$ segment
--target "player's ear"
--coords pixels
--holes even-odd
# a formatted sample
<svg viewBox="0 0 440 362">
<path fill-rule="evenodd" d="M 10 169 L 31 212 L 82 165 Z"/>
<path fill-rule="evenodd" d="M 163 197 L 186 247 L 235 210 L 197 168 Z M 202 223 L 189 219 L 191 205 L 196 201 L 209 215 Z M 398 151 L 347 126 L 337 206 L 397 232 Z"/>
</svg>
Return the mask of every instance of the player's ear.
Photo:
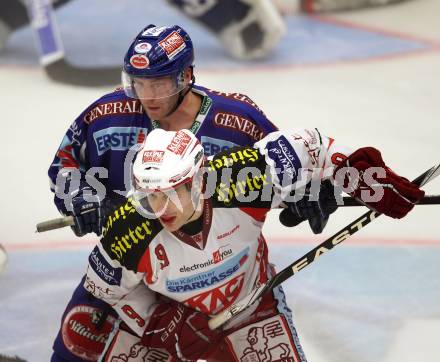
<svg viewBox="0 0 440 362">
<path fill-rule="evenodd" d="M 193 78 L 193 67 L 189 67 L 184 70 L 184 79 L 185 83 L 189 83 Z"/>
</svg>

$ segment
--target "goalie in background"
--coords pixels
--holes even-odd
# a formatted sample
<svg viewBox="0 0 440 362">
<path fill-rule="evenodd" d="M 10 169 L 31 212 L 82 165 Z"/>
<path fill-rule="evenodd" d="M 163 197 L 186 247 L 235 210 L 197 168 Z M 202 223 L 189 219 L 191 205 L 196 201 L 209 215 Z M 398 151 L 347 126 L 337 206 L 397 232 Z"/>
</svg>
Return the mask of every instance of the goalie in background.
<svg viewBox="0 0 440 362">
<path fill-rule="evenodd" d="M 282 17 L 271 0 L 207 0 L 203 1 L 197 0 L 167 0 L 166 2 L 177 9 L 186 16 L 197 22 L 216 35 L 225 49 L 230 55 L 239 59 L 257 59 L 268 55 L 277 44 L 285 31 L 285 27 Z M 29 23 L 28 11 L 24 0 L 3 0 L 2 9 L 0 16 L 0 51 L 4 46 L 10 33 L 24 26 Z M 49 0 L 56 9 L 70 2 L 72 0 Z"/>
<path fill-rule="evenodd" d="M 79 236 L 94 232 L 100 236 L 107 211 L 112 211 L 111 204 L 118 203 L 131 186 L 129 174 L 133 153 L 131 148 L 143 143 L 146 134 L 156 127 L 171 130 L 189 129 L 197 135 L 208 156 L 237 145 L 250 146 L 269 133 L 278 130 L 247 95 L 215 91 L 199 85 L 196 81 L 194 45 L 188 33 L 181 26 L 155 26 L 151 24 L 142 28 L 130 44 L 124 58 L 122 68 L 123 86 L 100 97 L 83 110 L 75 119 L 64 136 L 49 169 L 49 173 L 55 204 L 63 215 L 73 215 L 75 219 L 74 233 Z M 81 356 L 87 356 L 88 360 L 96 360 L 103 350 L 107 336 L 113 325 L 115 313 L 112 308 L 86 291 L 81 280 L 65 310 L 54 345 L 53 362 L 81 360 Z M 82 324 L 84 329 L 72 328 Z"/>
<path fill-rule="evenodd" d="M 279 42 L 286 30 L 284 22 L 281 14 L 286 12 L 303 11 L 309 13 L 345 10 L 400 2 L 404 0 L 166 0 L 166 2 L 216 35 L 226 51 L 234 58 L 246 60 L 263 58 L 269 55 Z M 29 23 L 27 12 L 24 0 L 2 0 L 2 11 L 0 15 L 0 51 L 4 46 L 10 33 Z M 72 0 L 52 0 L 53 5 L 56 9 Z"/>
</svg>

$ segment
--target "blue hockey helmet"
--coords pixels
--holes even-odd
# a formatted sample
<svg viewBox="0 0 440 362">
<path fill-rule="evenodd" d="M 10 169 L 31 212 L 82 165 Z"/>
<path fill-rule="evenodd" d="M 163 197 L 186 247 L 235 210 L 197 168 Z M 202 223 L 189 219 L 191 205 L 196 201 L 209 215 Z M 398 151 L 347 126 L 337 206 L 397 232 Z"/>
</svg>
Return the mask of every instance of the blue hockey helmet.
<svg viewBox="0 0 440 362">
<path fill-rule="evenodd" d="M 124 64 L 122 74 L 122 83 L 126 94 L 130 97 L 144 99 L 153 99 L 164 98 L 179 93 L 186 85 L 184 79 L 184 70 L 192 66 L 194 59 L 194 51 L 192 42 L 189 36 L 185 30 L 179 26 L 176 25 L 168 27 L 164 26 L 147 25 L 136 37 L 130 46 L 124 58 Z"/>
</svg>

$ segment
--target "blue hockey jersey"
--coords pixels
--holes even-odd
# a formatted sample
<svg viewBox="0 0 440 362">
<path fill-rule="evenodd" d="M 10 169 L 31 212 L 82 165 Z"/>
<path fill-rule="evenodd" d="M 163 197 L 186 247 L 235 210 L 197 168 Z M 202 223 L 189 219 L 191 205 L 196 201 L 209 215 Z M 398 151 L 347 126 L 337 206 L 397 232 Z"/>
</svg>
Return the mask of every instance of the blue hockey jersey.
<svg viewBox="0 0 440 362">
<path fill-rule="evenodd" d="M 50 167 L 48 172 L 52 191 L 55 192 L 55 204 L 62 214 L 67 214 L 65 199 L 58 196 L 67 191 L 57 186 L 57 177 L 62 169 L 77 169 L 81 175 L 82 182 L 86 182 L 86 173 L 91 172 L 96 179 L 105 187 L 106 195 L 121 194 L 127 191 L 127 176 L 125 164 L 129 150 L 138 143 L 142 143 L 148 133 L 153 129 L 160 126 L 159 122 L 150 119 L 144 110 L 139 100 L 127 97 L 122 89 L 117 89 L 97 100 L 79 115 L 69 128 L 65 135 Z M 202 97 L 202 103 L 199 111 L 190 129 L 200 140 L 207 155 L 212 155 L 237 145 L 252 145 L 269 133 L 277 130 L 276 126 L 269 121 L 265 115 L 251 99 L 245 95 L 237 93 L 223 93 L 195 85 L 192 90 Z M 95 168 L 107 170 L 98 174 L 94 173 Z"/>
</svg>

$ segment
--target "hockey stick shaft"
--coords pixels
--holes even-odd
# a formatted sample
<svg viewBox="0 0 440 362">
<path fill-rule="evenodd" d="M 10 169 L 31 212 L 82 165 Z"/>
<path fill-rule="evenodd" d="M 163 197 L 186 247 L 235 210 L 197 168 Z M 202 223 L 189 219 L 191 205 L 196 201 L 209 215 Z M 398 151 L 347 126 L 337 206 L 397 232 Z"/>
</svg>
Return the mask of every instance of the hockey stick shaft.
<svg viewBox="0 0 440 362">
<path fill-rule="evenodd" d="M 52 5 L 51 0 L 26 0 L 26 6 L 32 28 L 39 50 L 39 60 L 48 76 L 55 81 L 68 84 L 93 87 L 98 86 L 117 85 L 121 82 L 120 66 L 100 67 L 83 67 L 70 64 L 66 59 L 60 32 Z"/>
<path fill-rule="evenodd" d="M 42 222 L 37 224 L 36 228 L 36 232 L 43 232 L 56 229 L 75 225 L 75 218 L 72 216 L 66 216 L 64 217 L 58 218 Z M 82 215 L 88 213 L 93 212 L 97 209 L 91 209 L 82 213 Z"/>
<path fill-rule="evenodd" d="M 209 326 L 212 330 L 218 328 L 230 319 L 244 310 L 251 305 L 264 294 L 282 283 L 313 262 L 325 253 L 333 248 L 367 225 L 381 214 L 370 210 L 355 220 L 335 234 L 314 248 L 278 273 L 266 283 L 256 288 L 254 291 L 244 298 L 210 319 Z M 425 172 L 414 180 L 413 183 L 421 187 L 435 178 L 440 175 L 440 163 Z"/>
<path fill-rule="evenodd" d="M 67 216 L 65 217 L 57 218 L 38 223 L 36 226 L 36 232 L 44 232 L 69 226 L 73 226 L 75 224 L 74 221 L 74 217 L 72 216 Z"/>
<path fill-rule="evenodd" d="M 426 195 L 416 204 L 419 205 L 436 205 L 440 204 L 440 195 Z M 362 202 L 354 198 L 350 197 L 343 197 L 343 204 L 339 205 L 335 203 L 333 204 L 339 207 L 363 206 L 366 206 Z"/>
<path fill-rule="evenodd" d="M 71 216 L 66 216 L 45 221 L 41 222 L 36 225 L 36 232 L 44 232 L 56 229 L 74 225 L 74 218 Z M 440 204 L 440 195 L 428 195 L 423 198 L 417 205 L 436 205 Z M 366 206 L 359 201 L 351 197 L 343 197 L 343 204 L 338 207 L 359 206 Z"/>
</svg>

